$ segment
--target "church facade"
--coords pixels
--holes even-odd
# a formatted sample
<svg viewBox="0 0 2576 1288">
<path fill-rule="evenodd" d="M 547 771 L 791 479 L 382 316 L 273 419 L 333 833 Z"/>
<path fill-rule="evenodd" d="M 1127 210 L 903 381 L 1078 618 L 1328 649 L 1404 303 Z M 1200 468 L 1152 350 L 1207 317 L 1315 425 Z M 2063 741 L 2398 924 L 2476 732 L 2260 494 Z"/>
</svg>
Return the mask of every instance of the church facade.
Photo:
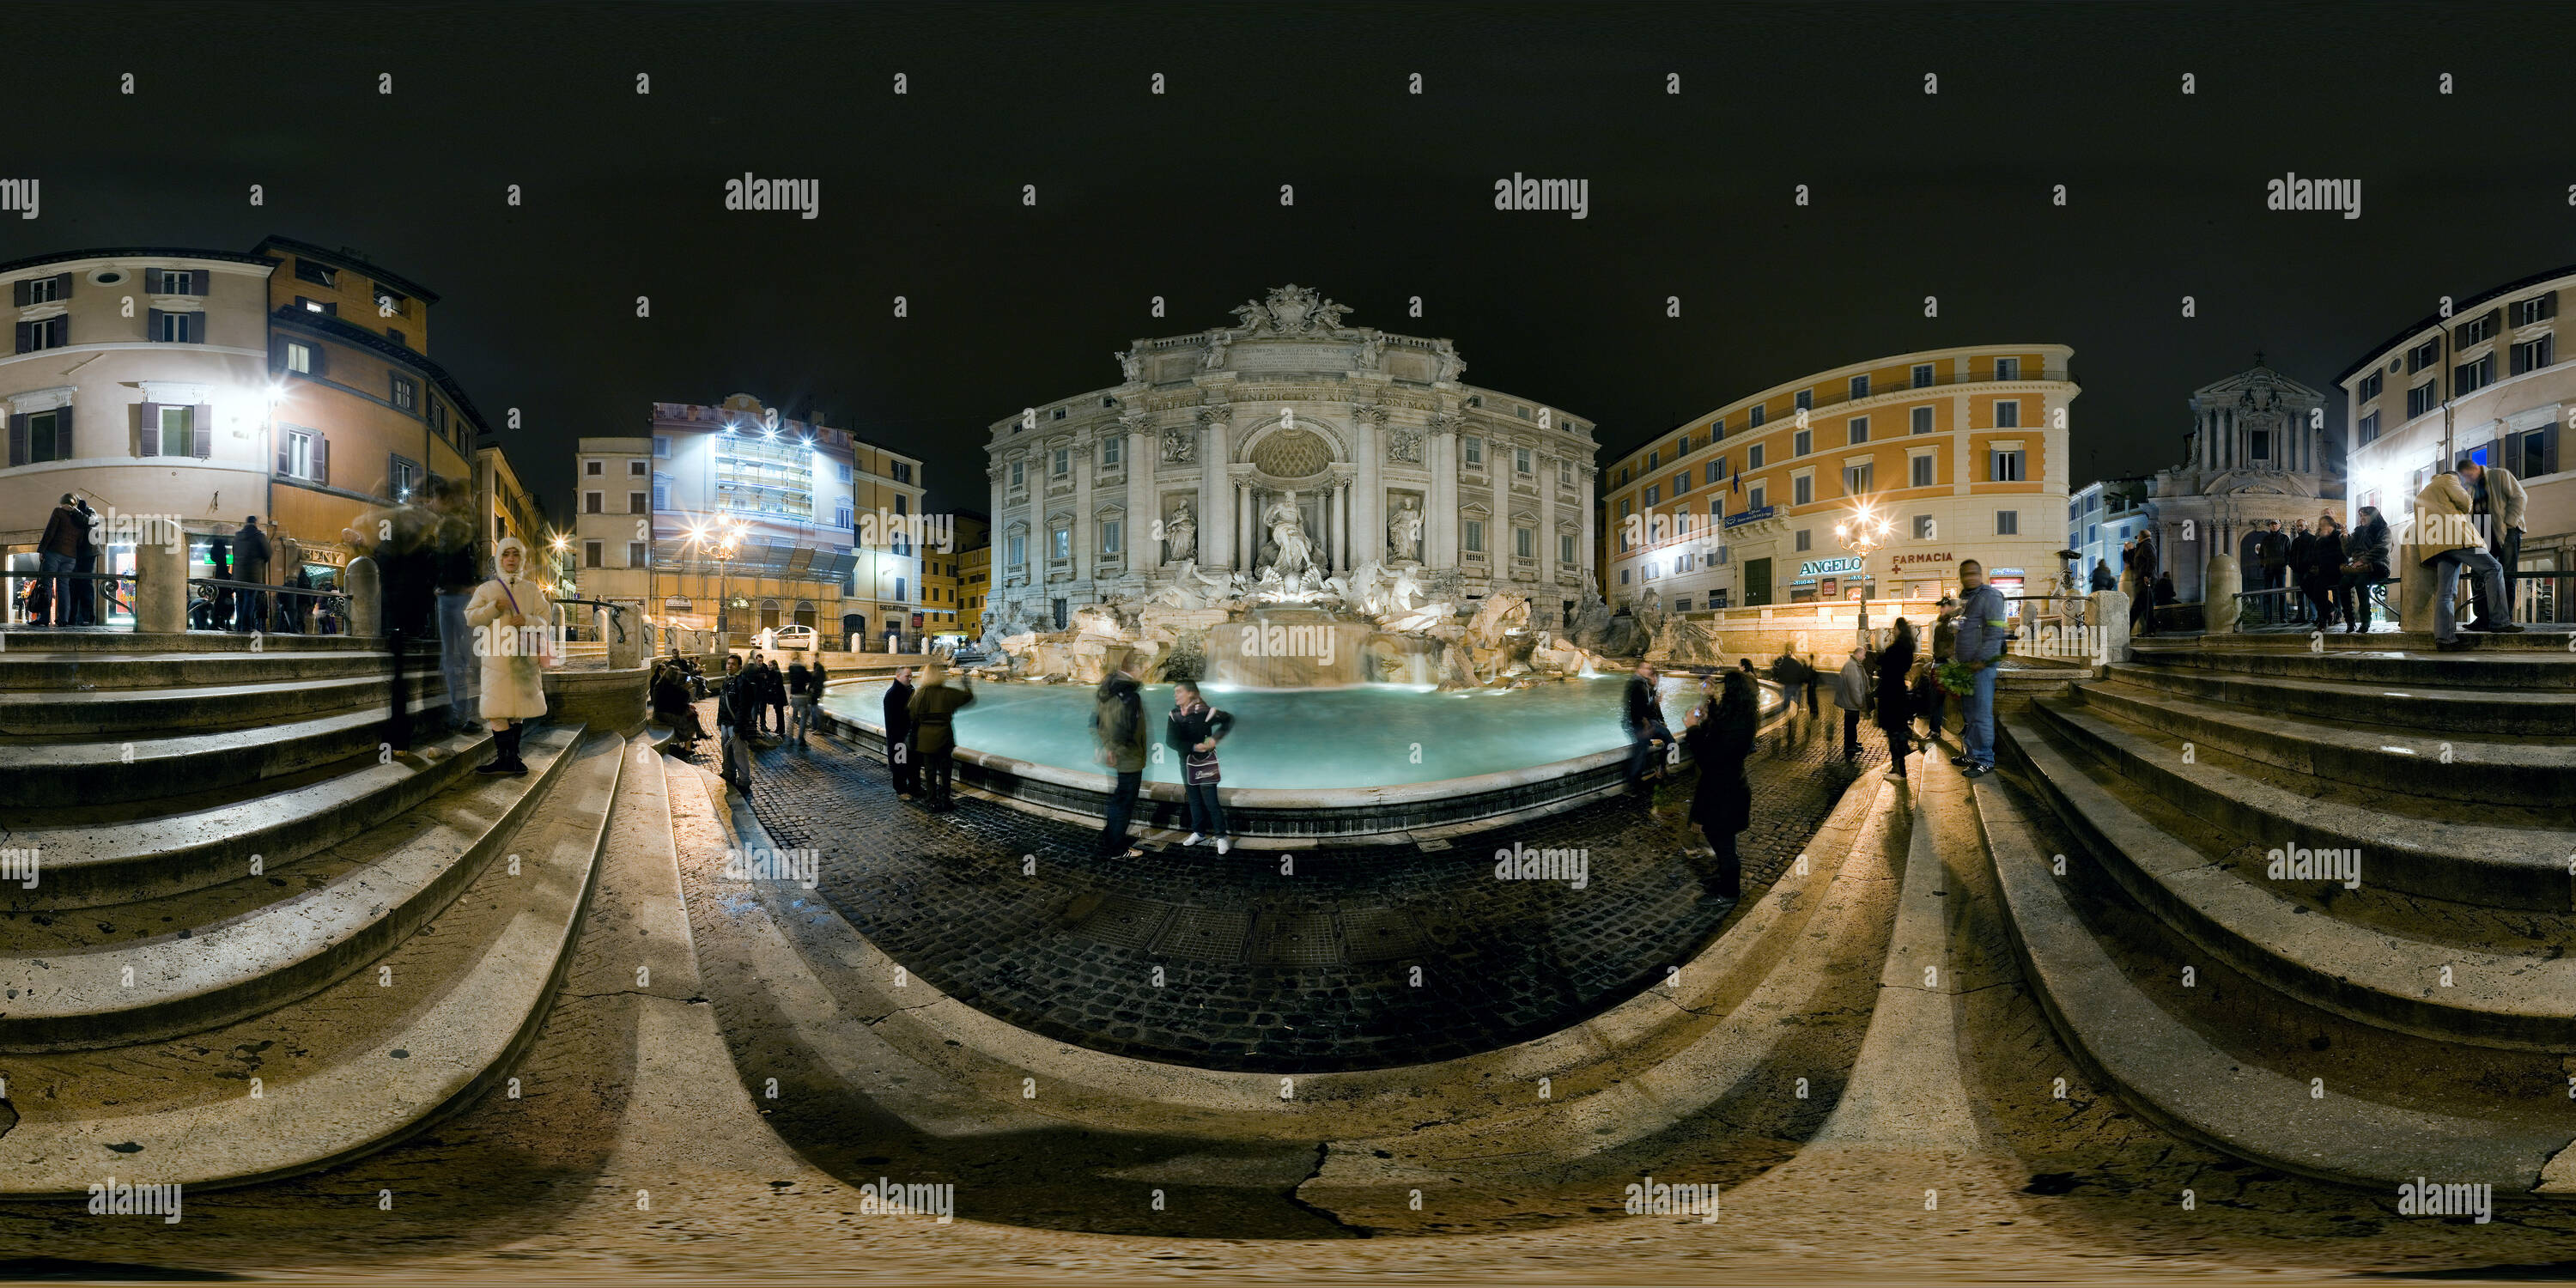
<svg viewBox="0 0 2576 1288">
<path fill-rule="evenodd" d="M 2197 389 L 2189 398 L 2195 425 L 2185 437 L 2185 462 L 2155 474 L 2147 512 L 2157 540 L 2160 568 L 2173 574 L 2178 601 L 2201 601 L 2208 556 L 2221 552 L 2237 559 L 2246 589 L 2260 587 L 2259 576 L 2244 572 L 2251 540 L 2267 520 L 2277 520 L 2286 534 L 2302 519 L 2312 527 L 2327 508 L 2345 520 L 2343 459 L 2323 427 L 2324 394 L 2259 363 L 2255 367 Z"/>
<path fill-rule="evenodd" d="M 1235 309 L 1234 325 L 1134 343 L 1116 355 L 1124 381 L 995 421 L 988 442 L 993 559 L 984 633 L 1063 629 L 1082 606 L 1170 594 L 1221 597 L 1229 586 L 1264 599 L 1297 603 L 1317 596 L 1322 583 L 1360 571 L 1410 569 L 1461 607 L 1498 591 L 1531 599 L 1534 625 L 1564 620 L 1593 578 L 1595 445 L 1590 422 L 1549 406 L 1461 381 L 1466 364 L 1451 343 L 1343 325 L 1348 308 L 1292 283 Z"/>
</svg>

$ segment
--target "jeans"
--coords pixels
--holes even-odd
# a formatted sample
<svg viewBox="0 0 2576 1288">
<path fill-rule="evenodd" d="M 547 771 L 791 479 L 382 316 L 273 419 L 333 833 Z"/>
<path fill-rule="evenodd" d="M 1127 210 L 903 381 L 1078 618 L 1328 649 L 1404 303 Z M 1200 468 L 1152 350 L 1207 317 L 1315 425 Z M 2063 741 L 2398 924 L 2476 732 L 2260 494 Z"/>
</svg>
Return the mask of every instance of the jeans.
<svg viewBox="0 0 2576 1288">
<path fill-rule="evenodd" d="M 45 584 L 51 625 L 71 625 L 73 620 L 69 589 L 71 582 L 66 578 L 56 576 L 47 578 Z M 46 574 L 62 574 L 74 571 L 75 557 L 68 555 L 44 553 L 39 555 L 39 571 Z M 30 624 L 43 625 L 46 621 L 38 620 Z"/>
<path fill-rule="evenodd" d="M 1973 766 L 1990 767 L 1994 764 L 1994 697 L 1998 668 L 1990 664 L 1975 672 L 1972 691 L 1965 699 L 1962 731 L 1963 755 Z"/>
<path fill-rule="evenodd" d="M 2359 572 L 2342 573 L 2338 594 L 2350 620 L 2365 632 L 2369 629 L 2373 611 L 2370 584 L 2387 576 L 2387 568 L 2375 564 Z"/>
<path fill-rule="evenodd" d="M 1664 748 L 1654 745 L 1659 738 L 1669 746 L 1669 733 L 1660 725 L 1634 735 L 1626 769 L 1626 785 L 1632 792 L 1643 791 L 1643 781 L 1647 772 L 1661 762 Z"/>
<path fill-rule="evenodd" d="M 2500 561 L 2487 550 L 2471 548 L 2448 551 L 2436 556 L 2435 633 L 2437 642 L 2448 643 L 2455 641 L 2458 633 L 2455 604 L 2458 582 L 2464 567 L 2474 573 L 2473 595 L 2480 606 L 2504 602 L 2505 594 Z"/>
<path fill-rule="evenodd" d="M 237 592 L 235 631 L 239 633 L 253 633 L 263 630 L 267 596 L 263 592 L 249 591 Z"/>
<path fill-rule="evenodd" d="M 1719 832 L 1703 828 L 1703 833 L 1714 853 L 1711 857 L 1708 874 L 1703 878 L 1704 885 L 1713 893 L 1725 898 L 1741 898 L 1741 866 L 1736 836 L 1733 832 Z"/>
<path fill-rule="evenodd" d="M 938 809 L 953 808 L 952 778 L 954 761 L 953 749 L 917 753 L 919 758 L 914 769 L 916 794 Z"/>
<path fill-rule="evenodd" d="M 1893 772 L 1903 777 L 1906 773 L 1906 759 L 1911 751 L 1909 733 L 1905 727 L 1885 730 Z"/>
<path fill-rule="evenodd" d="M 1123 853 L 1130 845 L 1127 827 L 1140 793 L 1143 775 L 1141 771 L 1115 771 L 1115 783 L 1099 845 L 1102 856 L 1113 856 Z"/>
<path fill-rule="evenodd" d="M 2511 621 L 2518 586 L 2516 576 L 2523 533 L 2518 530 L 2507 530 L 2490 545 L 2490 552 L 2498 560 L 2503 594 L 2493 604 L 2481 597 L 2476 603 L 2478 618 L 2483 622 Z"/>
<path fill-rule="evenodd" d="M 471 595 L 467 592 L 441 592 L 436 597 L 436 622 L 441 651 L 441 668 L 448 708 L 447 718 L 450 728 L 460 729 L 474 718 L 470 707 L 476 663 L 472 650 L 472 638 L 465 614 Z"/>
<path fill-rule="evenodd" d="M 97 605 L 100 597 L 99 582 L 83 579 L 71 582 L 70 600 L 73 624 L 85 626 L 98 624 Z M 85 557 L 75 556 L 71 571 L 85 574 L 94 572 L 96 563 L 95 555 Z"/>
<path fill-rule="evenodd" d="M 898 794 L 921 795 L 918 753 L 915 749 L 909 731 L 889 734 L 887 748 L 891 785 Z"/>
<path fill-rule="evenodd" d="M 1220 837 L 1225 835 L 1225 818 L 1218 796 L 1218 784 L 1186 785 L 1185 790 L 1192 830 L 1205 837 Z"/>
<path fill-rule="evenodd" d="M 791 699 L 793 734 L 799 742 L 805 741 L 813 723 L 814 700 L 810 696 L 799 695 Z"/>
</svg>

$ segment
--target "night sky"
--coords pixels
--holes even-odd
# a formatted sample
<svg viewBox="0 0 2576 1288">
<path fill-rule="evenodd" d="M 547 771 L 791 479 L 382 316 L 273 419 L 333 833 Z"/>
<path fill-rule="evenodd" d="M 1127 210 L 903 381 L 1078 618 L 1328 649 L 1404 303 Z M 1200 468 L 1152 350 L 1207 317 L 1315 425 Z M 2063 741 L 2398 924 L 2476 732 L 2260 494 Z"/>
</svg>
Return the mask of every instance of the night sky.
<svg viewBox="0 0 2576 1288">
<path fill-rule="evenodd" d="M 1604 459 L 1754 389 L 1850 361 L 1939 345 L 2050 340 L 2075 347 L 2073 484 L 2173 463 L 2191 389 L 2249 365 L 2254 354 L 2315 387 L 2438 304 L 2576 260 L 2576 142 L 2567 129 L 2576 10 L 2452 5 L 1673 6 L 1193 5 L 1158 6 L 21 4 L 0 11 L 13 90 L 0 176 L 43 180 L 41 219 L 0 218 L 0 258 L 103 245 L 249 247 L 267 232 L 356 249 L 439 293 L 430 347 L 495 424 L 515 405 L 527 426 L 504 439 L 522 475 L 567 516 L 576 436 L 640 431 L 651 400 L 713 402 L 739 390 L 928 458 L 929 508 L 984 508 L 983 426 L 1022 407 L 1113 384 L 1127 341 L 1230 323 L 1228 308 L 1292 280 L 1353 306 L 1349 324 L 1456 339 L 1472 380 L 1597 419 Z M 1590 218 L 1493 210 L 1493 181 L 1514 173 L 1590 180 Z M 821 180 L 821 217 L 723 210 L 723 180 L 743 174 Z M 2265 181 L 2288 172 L 2363 182 L 2363 216 L 2266 211 Z"/>
</svg>

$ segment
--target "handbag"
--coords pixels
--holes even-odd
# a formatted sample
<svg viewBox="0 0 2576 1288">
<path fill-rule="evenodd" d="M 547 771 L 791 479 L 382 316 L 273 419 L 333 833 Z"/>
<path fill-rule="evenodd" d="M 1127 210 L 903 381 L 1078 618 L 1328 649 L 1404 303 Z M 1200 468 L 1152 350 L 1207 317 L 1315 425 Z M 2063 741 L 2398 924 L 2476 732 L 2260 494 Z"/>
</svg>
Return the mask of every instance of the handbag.
<svg viewBox="0 0 2576 1288">
<path fill-rule="evenodd" d="M 518 658 L 524 658 L 541 668 L 555 664 L 552 633 L 541 626 L 529 626 L 510 629 L 535 632 L 537 647 L 531 652 L 514 653 L 514 667 Z M 515 616 L 525 616 L 524 610 L 518 605 L 508 579 L 496 576 L 493 581 L 501 586 Z"/>
</svg>

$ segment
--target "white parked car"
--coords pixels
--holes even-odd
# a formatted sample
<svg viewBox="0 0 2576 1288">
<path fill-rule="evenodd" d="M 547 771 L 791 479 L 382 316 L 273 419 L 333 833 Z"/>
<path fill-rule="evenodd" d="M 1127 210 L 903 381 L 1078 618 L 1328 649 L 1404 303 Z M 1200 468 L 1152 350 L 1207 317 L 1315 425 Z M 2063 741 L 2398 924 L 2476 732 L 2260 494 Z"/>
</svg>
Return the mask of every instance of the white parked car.
<svg viewBox="0 0 2576 1288">
<path fill-rule="evenodd" d="M 812 651 L 819 649 L 819 637 L 814 628 L 801 625 L 786 625 L 764 633 L 768 640 L 762 647 L 770 649 L 798 649 Z"/>
</svg>

